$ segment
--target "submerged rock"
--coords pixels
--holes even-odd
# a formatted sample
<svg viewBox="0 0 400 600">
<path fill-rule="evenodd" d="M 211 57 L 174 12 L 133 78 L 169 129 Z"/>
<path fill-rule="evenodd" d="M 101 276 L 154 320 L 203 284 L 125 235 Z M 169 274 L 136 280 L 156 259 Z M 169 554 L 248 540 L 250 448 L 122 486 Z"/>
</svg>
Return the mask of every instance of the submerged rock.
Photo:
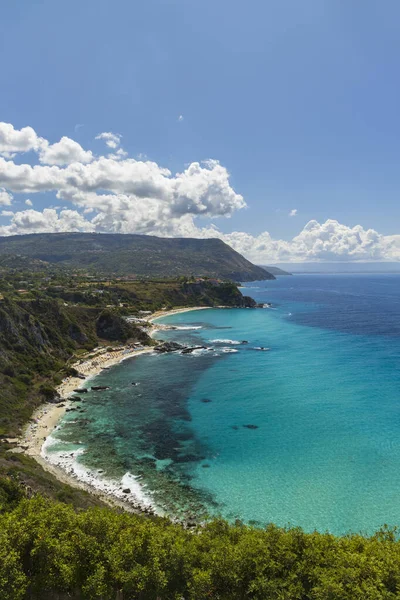
<svg viewBox="0 0 400 600">
<path fill-rule="evenodd" d="M 211 403 L 212 401 L 211 399 L 207 398 L 202 398 L 201 401 L 203 403 Z"/>
<path fill-rule="evenodd" d="M 250 429 L 258 429 L 258 426 L 253 424 L 245 424 L 247 425 L 243 425 L 243 427 Z"/>
</svg>

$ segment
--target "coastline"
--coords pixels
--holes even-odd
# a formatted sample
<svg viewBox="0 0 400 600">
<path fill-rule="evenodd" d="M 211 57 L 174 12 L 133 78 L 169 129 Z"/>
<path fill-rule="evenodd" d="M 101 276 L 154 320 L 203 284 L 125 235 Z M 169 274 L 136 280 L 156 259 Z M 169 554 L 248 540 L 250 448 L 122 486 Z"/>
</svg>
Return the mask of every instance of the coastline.
<svg viewBox="0 0 400 600">
<path fill-rule="evenodd" d="M 46 403 L 37 408 L 23 431 L 16 449 L 24 452 L 33 458 L 47 471 L 57 478 L 61 482 L 96 495 L 105 503 L 111 506 L 116 506 L 132 512 L 155 514 L 155 509 L 146 495 L 141 493 L 140 484 L 136 482 L 134 475 L 130 476 L 130 488 L 137 488 L 130 496 L 129 500 L 123 493 L 117 493 L 117 488 L 110 482 L 99 479 L 95 481 L 94 474 L 87 470 L 84 474 L 83 480 L 79 479 L 75 471 L 51 462 L 47 456 L 45 450 L 46 441 L 52 433 L 70 405 L 69 398 L 73 393 L 74 389 L 82 387 L 105 368 L 109 368 L 129 358 L 133 358 L 152 351 L 153 347 L 142 347 L 138 350 L 123 346 L 119 350 L 110 352 L 101 349 L 91 358 L 84 359 L 73 364 L 81 374 L 86 376 L 85 381 L 81 378 L 72 376 L 65 378 L 57 389 L 60 399 L 58 403 Z M 152 324 L 151 336 L 162 327 L 158 328 L 154 322 L 159 318 L 196 310 L 201 310 L 215 307 L 191 307 L 174 309 L 167 311 L 158 311 L 145 320 Z"/>
<path fill-rule="evenodd" d="M 149 323 L 153 323 L 156 320 L 162 317 L 172 316 L 173 315 L 193 311 L 203 310 L 215 308 L 227 308 L 223 306 L 212 307 L 206 306 L 200 307 L 192 307 L 172 309 L 168 311 L 157 311 L 150 316 L 150 318 L 146 319 Z"/>
</svg>

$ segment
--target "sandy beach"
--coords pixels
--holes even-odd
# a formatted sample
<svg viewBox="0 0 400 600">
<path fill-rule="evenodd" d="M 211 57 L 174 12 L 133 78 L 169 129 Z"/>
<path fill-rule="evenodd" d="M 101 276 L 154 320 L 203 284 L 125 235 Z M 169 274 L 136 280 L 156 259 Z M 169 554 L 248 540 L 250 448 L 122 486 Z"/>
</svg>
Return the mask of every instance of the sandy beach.
<svg viewBox="0 0 400 600">
<path fill-rule="evenodd" d="M 167 311 L 158 311 L 154 313 L 146 320 L 151 323 L 152 323 L 159 318 L 173 315 L 187 312 L 194 311 L 203 310 L 213 308 L 224 308 L 222 307 L 212 307 L 198 307 L 180 308 L 174 309 Z"/>
<path fill-rule="evenodd" d="M 152 347 L 136 349 L 125 347 L 117 351 L 109 352 L 100 350 L 93 358 L 76 362 L 73 366 L 82 374 L 86 376 L 86 380 L 76 377 L 67 377 L 57 389 L 60 396 L 60 402 L 56 404 L 52 403 L 46 403 L 39 407 L 34 413 L 22 436 L 21 445 L 28 454 L 36 458 L 41 456 L 41 450 L 45 439 L 54 429 L 68 407 L 68 399 L 73 393 L 75 389 L 85 387 L 89 379 L 100 373 L 103 369 L 108 368 L 126 359 L 138 356 L 144 353 L 151 352 Z"/>
<path fill-rule="evenodd" d="M 33 414 L 23 432 L 19 441 L 18 447 L 34 459 L 46 470 L 51 473 L 62 482 L 95 494 L 108 504 L 122 507 L 129 510 L 147 510 L 148 504 L 124 501 L 116 496 L 113 489 L 108 489 L 106 485 L 101 489 L 79 479 L 59 466 L 52 464 L 46 457 L 43 446 L 47 438 L 53 431 L 69 406 L 68 398 L 72 395 L 75 389 L 87 387 L 87 381 L 105 369 L 117 364 L 121 361 L 154 351 L 152 347 L 145 347 L 135 348 L 124 346 L 112 351 L 108 351 L 104 348 L 98 348 L 90 353 L 90 358 L 83 358 L 73 363 L 74 368 L 87 378 L 69 377 L 65 378 L 57 389 L 61 399 L 57 404 L 47 403 L 40 406 Z M 163 317 L 190 311 L 206 309 L 210 307 L 192 307 L 155 312 L 146 319 L 152 326 L 150 336 L 158 330 L 157 324 L 152 323 L 157 319 Z"/>
</svg>

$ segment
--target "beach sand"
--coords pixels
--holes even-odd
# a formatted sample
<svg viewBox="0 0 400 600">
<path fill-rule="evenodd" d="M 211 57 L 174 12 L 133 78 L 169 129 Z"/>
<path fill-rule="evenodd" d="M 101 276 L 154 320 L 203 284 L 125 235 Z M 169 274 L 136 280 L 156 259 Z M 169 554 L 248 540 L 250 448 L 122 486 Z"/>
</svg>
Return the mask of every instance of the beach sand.
<svg viewBox="0 0 400 600">
<path fill-rule="evenodd" d="M 133 512 L 141 512 L 143 507 L 134 503 L 122 501 L 111 493 L 106 493 L 66 472 L 64 469 L 49 462 L 43 449 L 43 445 L 47 438 L 53 431 L 64 414 L 69 405 L 68 399 L 76 388 L 85 387 L 88 380 L 101 372 L 104 368 L 108 368 L 126 359 L 138 356 L 153 351 L 153 347 L 142 347 L 138 349 L 127 347 L 122 347 L 116 351 L 111 352 L 102 347 L 91 353 L 91 358 L 84 358 L 73 364 L 80 374 L 87 376 L 85 380 L 77 377 L 67 377 L 57 389 L 60 396 L 60 402 L 56 404 L 50 403 L 43 404 L 35 411 L 19 439 L 17 450 L 22 450 L 37 461 L 45 470 L 51 473 L 60 481 L 71 486 L 90 492 L 100 497 L 102 501 L 113 506 L 118 506 Z M 152 322 L 158 318 L 190 311 L 205 309 L 210 307 L 191 307 L 153 313 L 146 319 L 152 326 L 150 336 L 158 330 L 157 325 Z M 147 507 L 145 512 L 152 512 Z"/>
</svg>

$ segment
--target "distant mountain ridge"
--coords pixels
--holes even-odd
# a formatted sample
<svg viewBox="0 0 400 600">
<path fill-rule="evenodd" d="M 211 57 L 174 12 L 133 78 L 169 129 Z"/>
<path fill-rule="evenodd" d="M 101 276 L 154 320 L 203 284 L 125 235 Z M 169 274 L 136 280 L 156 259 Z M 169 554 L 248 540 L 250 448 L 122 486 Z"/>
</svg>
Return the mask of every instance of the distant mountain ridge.
<svg viewBox="0 0 400 600">
<path fill-rule="evenodd" d="M 269 266 L 259 265 L 261 268 L 267 271 L 275 276 L 290 276 L 293 274 L 292 273 L 275 266 Z"/>
<path fill-rule="evenodd" d="M 91 270 L 102 274 L 135 275 L 142 277 L 170 277 L 189 274 L 239 281 L 248 281 L 274 279 L 273 275 L 264 269 L 253 264 L 221 240 L 215 238 L 207 239 L 183 238 L 161 238 L 153 236 L 130 234 L 62 233 L 42 233 L 0 237 L 0 256 L 7 255 L 8 266 L 10 262 L 10 255 L 15 255 L 20 263 L 23 258 L 39 260 L 60 266 Z"/>
</svg>

